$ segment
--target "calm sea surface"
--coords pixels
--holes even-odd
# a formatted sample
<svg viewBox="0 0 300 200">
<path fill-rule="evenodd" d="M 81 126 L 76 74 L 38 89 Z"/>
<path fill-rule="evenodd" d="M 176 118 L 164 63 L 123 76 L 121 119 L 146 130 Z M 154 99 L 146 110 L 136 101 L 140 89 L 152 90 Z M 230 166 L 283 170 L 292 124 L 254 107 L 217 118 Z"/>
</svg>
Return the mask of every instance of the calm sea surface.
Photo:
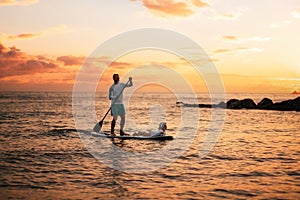
<svg viewBox="0 0 300 200">
<path fill-rule="evenodd" d="M 300 112 L 294 112 L 253 110 L 227 110 L 222 133 L 217 143 L 211 152 L 204 158 L 199 158 L 199 151 L 203 142 L 211 120 L 211 109 L 186 108 L 185 112 L 191 113 L 192 119 L 181 124 L 183 110 L 175 105 L 177 100 L 173 94 L 136 94 L 130 98 L 127 107 L 127 116 L 126 131 L 133 133 L 138 133 L 156 129 L 160 121 L 166 120 L 168 125 L 168 135 L 174 136 L 176 141 L 180 142 L 185 139 L 176 135 L 179 129 L 187 131 L 196 128 L 195 136 L 183 153 L 171 162 L 155 170 L 143 171 L 133 170 L 143 168 L 147 163 L 136 166 L 128 165 L 132 170 L 126 171 L 118 170 L 94 157 L 80 136 L 85 134 L 81 127 L 75 127 L 72 109 L 72 93 L 39 93 L 17 92 L 1 92 L 0 98 L 0 199 L 7 199 L 186 199 L 300 199 Z M 169 145 L 173 141 L 139 141 L 135 140 L 113 141 L 106 138 L 104 142 L 128 152 L 135 152 L 144 153 L 156 151 Z M 277 94 L 227 94 L 227 100 L 231 98 L 252 98 L 257 103 L 265 96 L 276 102 L 294 98 L 298 96 Z M 96 113 L 99 120 L 105 113 L 109 106 L 106 94 L 96 94 Z M 198 103 L 210 103 L 210 97 L 206 94 L 198 94 Z M 89 141 L 100 148 L 101 143 L 89 134 Z M 103 130 L 109 130 L 110 114 L 103 125 Z M 187 94 L 185 99 L 187 103 L 196 101 Z M 115 160 L 115 165 L 122 163 L 126 165 L 126 160 Z M 175 153 L 176 149 L 171 149 L 170 154 Z M 105 159 L 109 159 L 111 155 L 106 155 Z M 196 120 L 198 127 L 193 127 Z"/>
</svg>

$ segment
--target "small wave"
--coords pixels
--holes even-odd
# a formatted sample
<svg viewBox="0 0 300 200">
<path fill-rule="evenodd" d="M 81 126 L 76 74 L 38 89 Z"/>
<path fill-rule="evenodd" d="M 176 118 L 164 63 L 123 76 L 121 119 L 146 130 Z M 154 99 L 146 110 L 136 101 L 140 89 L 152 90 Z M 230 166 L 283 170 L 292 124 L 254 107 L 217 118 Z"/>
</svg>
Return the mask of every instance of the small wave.
<svg viewBox="0 0 300 200">
<path fill-rule="evenodd" d="M 239 177 L 272 177 L 276 175 L 270 173 L 258 171 L 252 171 L 254 172 L 244 173 L 232 173 L 220 174 L 220 176 L 224 177 L 228 176 Z"/>
<path fill-rule="evenodd" d="M 0 116 L 0 121 L 1 119 L 0 123 L 4 123 L 9 121 L 7 120 L 12 120 L 16 119 L 15 115 L 4 113 L 2 112 Z"/>
<path fill-rule="evenodd" d="M 300 176 L 300 171 L 290 171 L 285 173 L 288 175 L 291 176 Z"/>
<path fill-rule="evenodd" d="M 19 188 L 34 189 L 48 189 L 45 187 L 35 185 L 27 184 L 0 184 L 0 188 L 8 187 L 10 188 L 14 187 Z"/>
<path fill-rule="evenodd" d="M 167 173 L 169 174 L 165 173 L 160 173 L 160 176 L 163 178 L 175 180 L 178 180 L 182 178 L 183 177 L 179 174 L 171 174 Z"/>
<path fill-rule="evenodd" d="M 71 133 L 76 133 L 77 131 L 76 129 L 72 128 L 53 128 L 55 129 L 51 129 L 51 130 L 44 133 L 43 134 L 43 135 L 52 136 L 66 136 L 70 134 Z"/>
<path fill-rule="evenodd" d="M 37 151 L 33 150 L 11 151 L 4 151 L 3 150 L 1 160 L 7 163 L 14 164 L 16 164 L 22 166 L 29 166 L 29 167 L 33 164 L 34 164 L 35 167 L 40 166 L 47 166 L 48 163 L 49 165 L 49 161 L 58 160 L 63 160 L 67 159 L 71 160 L 75 160 L 79 158 L 90 158 L 92 157 L 87 151 L 80 149 L 77 150 L 69 151 Z M 22 170 L 27 170 L 31 171 L 35 169 L 25 167 L 26 168 L 22 168 Z M 7 166 L 0 166 L 0 169 L 7 169 Z M 33 159 L 39 160 L 40 161 L 32 163 L 32 159 Z"/>
<path fill-rule="evenodd" d="M 280 157 L 270 157 L 264 158 L 250 157 L 251 158 L 255 161 L 260 162 L 264 162 L 278 160 L 285 161 L 287 163 L 292 163 L 297 162 L 297 159 L 295 159 L 288 157 L 278 156 Z"/>
<path fill-rule="evenodd" d="M 222 192 L 226 193 L 231 194 L 242 196 L 251 197 L 257 196 L 256 194 L 248 192 L 249 191 L 241 190 L 235 190 L 219 189 L 214 189 L 215 192 Z"/>
<path fill-rule="evenodd" d="M 195 153 L 194 154 L 190 154 L 182 156 L 179 156 L 178 160 L 179 159 L 185 160 L 189 160 L 195 158 L 197 158 L 195 159 L 199 158 L 199 155 Z"/>
<path fill-rule="evenodd" d="M 214 155 L 210 155 L 210 157 L 211 157 L 222 160 L 243 160 L 243 158 L 235 157 L 222 156 Z"/>
</svg>

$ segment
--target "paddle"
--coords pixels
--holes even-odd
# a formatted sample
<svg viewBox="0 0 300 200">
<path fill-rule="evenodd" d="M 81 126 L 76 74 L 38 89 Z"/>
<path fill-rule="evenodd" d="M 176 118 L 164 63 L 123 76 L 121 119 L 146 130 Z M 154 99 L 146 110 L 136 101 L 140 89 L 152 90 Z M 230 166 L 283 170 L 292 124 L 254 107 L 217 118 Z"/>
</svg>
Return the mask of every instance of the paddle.
<svg viewBox="0 0 300 200">
<path fill-rule="evenodd" d="M 103 123 L 104 120 L 110 111 L 112 107 L 116 102 L 119 98 L 125 88 L 129 82 L 131 80 L 128 80 L 126 84 L 124 86 L 120 92 L 117 96 L 116 98 L 108 110 L 104 116 L 101 121 L 100 121 L 94 126 L 93 131 L 95 132 L 99 132 L 101 130 Z"/>
</svg>

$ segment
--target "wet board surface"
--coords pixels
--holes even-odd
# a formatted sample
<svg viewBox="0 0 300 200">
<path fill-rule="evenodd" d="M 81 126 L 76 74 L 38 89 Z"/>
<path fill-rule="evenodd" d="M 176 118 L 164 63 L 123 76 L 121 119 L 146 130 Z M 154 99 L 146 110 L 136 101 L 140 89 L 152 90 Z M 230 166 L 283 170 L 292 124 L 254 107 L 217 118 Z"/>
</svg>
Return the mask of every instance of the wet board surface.
<svg viewBox="0 0 300 200">
<path fill-rule="evenodd" d="M 114 136 L 113 135 L 109 135 L 102 133 L 91 132 L 91 136 L 92 135 L 96 137 L 113 138 L 122 139 L 124 140 L 129 139 L 146 140 L 172 140 L 174 139 L 173 136 L 168 135 L 162 136 L 154 136 L 156 137 L 150 136 L 136 136 L 132 135 L 128 136 L 122 136 L 118 135 Z"/>
</svg>

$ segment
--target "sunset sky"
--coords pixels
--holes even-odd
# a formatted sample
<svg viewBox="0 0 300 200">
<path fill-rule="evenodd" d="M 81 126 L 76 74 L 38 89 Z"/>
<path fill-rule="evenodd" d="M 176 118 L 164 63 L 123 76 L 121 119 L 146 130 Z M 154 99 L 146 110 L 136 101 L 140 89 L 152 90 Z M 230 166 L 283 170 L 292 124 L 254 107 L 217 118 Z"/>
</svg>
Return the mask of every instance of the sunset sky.
<svg viewBox="0 0 300 200">
<path fill-rule="evenodd" d="M 300 0 L 294 0 L 191 0 L 85 0 L 0 0 L 0 91 L 72 91 L 74 82 L 79 69 L 84 61 L 100 44 L 114 36 L 124 32 L 142 28 L 161 28 L 171 30 L 187 36 L 199 44 L 207 53 L 220 73 L 227 92 L 287 93 L 291 93 L 295 90 L 300 91 Z M 148 64 L 169 67 L 179 71 L 198 92 L 205 92 L 204 82 L 199 80 L 200 76 L 196 76 L 189 64 L 174 55 L 169 55 L 165 52 L 142 51 L 123 56 L 113 62 L 105 76 L 110 78 L 102 77 L 106 85 L 111 84 L 111 74 L 114 70 L 114 66 L 121 71 L 131 70 L 138 66 Z M 143 79 L 147 82 L 147 73 L 150 77 L 152 72 L 145 72 Z"/>
</svg>

